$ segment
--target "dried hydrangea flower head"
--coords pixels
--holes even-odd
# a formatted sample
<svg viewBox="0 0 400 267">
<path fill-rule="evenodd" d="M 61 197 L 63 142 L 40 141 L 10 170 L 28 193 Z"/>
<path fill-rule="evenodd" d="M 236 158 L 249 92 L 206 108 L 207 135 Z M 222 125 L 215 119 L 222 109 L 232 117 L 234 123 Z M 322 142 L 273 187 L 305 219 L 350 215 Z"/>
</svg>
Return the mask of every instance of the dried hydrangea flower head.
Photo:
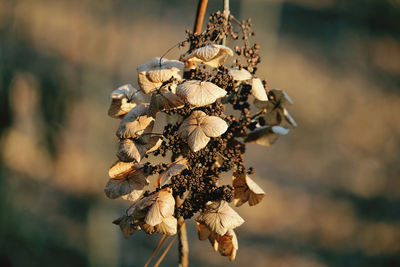
<svg viewBox="0 0 400 267">
<path fill-rule="evenodd" d="M 184 220 L 196 217 L 197 228 L 200 240 L 208 239 L 215 251 L 234 260 L 239 247 L 235 231 L 245 221 L 231 206 L 240 206 L 247 202 L 251 206 L 259 204 L 265 196 L 264 190 L 255 182 L 254 169 L 245 165 L 244 158 L 247 142 L 268 146 L 274 144 L 280 136 L 285 135 L 297 124 L 286 109 L 292 101 L 285 91 L 277 89 L 268 90 L 265 80 L 256 76 L 257 66 L 260 61 L 258 44 L 251 44 L 250 39 L 253 34 L 250 21 L 237 21 L 231 14 L 227 19 L 221 12 L 212 14 L 206 30 L 200 34 L 187 31 L 188 37 L 180 46 L 190 43 L 190 49 L 181 55 L 180 61 L 157 57 L 137 68 L 139 90 L 127 84 L 111 93 L 112 102 L 109 113 L 111 117 L 121 119 L 116 135 L 119 140 L 118 159 L 109 170 L 110 179 L 105 188 L 106 196 L 112 199 L 121 198 L 132 202 L 125 215 L 114 221 L 120 228 L 125 237 L 129 237 L 136 231 L 141 230 L 149 234 L 159 233 L 165 235 L 181 234 Z M 242 37 L 243 46 L 237 46 L 232 49 L 222 44 L 223 36 L 228 42 Z M 232 184 L 220 184 L 221 174 L 234 170 Z M 154 132 L 155 122 L 161 125 L 161 132 Z M 160 163 L 154 163 L 153 157 L 164 158 Z"/>
</svg>

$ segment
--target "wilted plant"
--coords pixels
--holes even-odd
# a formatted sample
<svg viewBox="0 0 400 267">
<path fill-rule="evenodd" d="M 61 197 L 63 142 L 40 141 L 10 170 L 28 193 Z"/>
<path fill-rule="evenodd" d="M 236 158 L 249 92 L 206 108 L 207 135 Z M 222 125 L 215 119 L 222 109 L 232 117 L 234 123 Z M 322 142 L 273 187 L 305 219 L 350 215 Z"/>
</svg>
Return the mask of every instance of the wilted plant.
<svg viewBox="0 0 400 267">
<path fill-rule="evenodd" d="M 120 197 L 132 202 L 125 215 L 114 221 L 121 229 L 126 238 L 139 229 L 149 234 L 159 233 L 163 236 L 155 252 L 159 251 L 166 241 L 166 236 L 180 234 L 180 254 L 188 252 L 184 221 L 195 216 L 200 241 L 208 238 L 214 249 L 231 260 L 235 259 L 238 243 L 234 229 L 245 222 L 228 203 L 240 206 L 247 202 L 251 206 L 258 204 L 264 197 L 265 193 L 250 177 L 254 172 L 253 168 L 245 166 L 244 157 L 247 141 L 268 146 L 297 125 L 285 107 L 293 102 L 284 91 L 277 89 L 269 90 L 265 81 L 257 76 L 257 65 L 260 61 L 258 44 L 252 44 L 250 39 L 253 34 L 251 20 L 239 21 L 227 12 L 212 14 L 206 30 L 201 33 L 187 31 L 187 39 L 179 43 L 179 47 L 189 46 L 189 50 L 182 55 L 179 60 L 169 60 L 163 57 L 157 57 L 137 68 L 139 89 L 126 84 L 111 93 L 112 102 L 109 111 L 110 117 L 122 119 L 116 134 L 119 139 L 118 159 L 109 170 L 110 178 L 104 191 L 108 197 L 114 199 Z M 232 185 L 219 185 L 221 173 L 233 171 Z M 149 155 L 167 157 L 170 161 L 156 164 L 145 160 Z M 162 133 L 153 132 L 155 122 L 164 124 Z M 152 191 L 148 178 L 151 174 L 157 176 Z M 225 45 L 227 41 L 236 44 L 233 49 Z M 239 38 L 243 40 L 243 44 L 237 44 Z M 254 98 L 254 105 L 249 104 Z"/>
</svg>

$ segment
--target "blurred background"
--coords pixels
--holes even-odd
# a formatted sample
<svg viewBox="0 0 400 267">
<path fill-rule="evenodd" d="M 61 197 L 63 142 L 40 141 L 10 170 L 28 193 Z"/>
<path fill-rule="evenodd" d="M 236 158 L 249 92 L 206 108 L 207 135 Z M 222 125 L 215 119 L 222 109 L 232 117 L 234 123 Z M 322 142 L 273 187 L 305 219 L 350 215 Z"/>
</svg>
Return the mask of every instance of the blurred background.
<svg viewBox="0 0 400 267">
<path fill-rule="evenodd" d="M 246 155 L 247 165 L 255 167 L 257 173 L 253 177 L 267 193 L 263 203 L 251 208 L 246 205 L 236 209 L 247 222 L 238 229 L 239 249 L 236 261 L 232 263 L 212 250 L 208 241 L 198 241 L 193 222 L 188 222 L 191 266 L 375 266 L 400 266 L 400 0 L 249 0 L 243 1 L 231 0 L 231 12 L 240 19 L 252 18 L 261 50 L 260 76 L 267 79 L 269 87 L 285 89 L 295 102 L 289 110 L 300 126 L 269 148 L 249 144 Z M 137 86 L 136 66 L 163 54 L 167 49 L 185 38 L 185 29 L 193 27 L 197 1 L 59 0 L 0 0 L 0 232 L 0 266 L 143 266 L 159 239 L 158 235 L 148 236 L 139 231 L 126 241 L 112 220 L 122 215 L 128 202 L 106 199 L 103 188 L 108 179 L 107 172 L 116 157 L 117 140 L 114 133 L 119 122 L 107 116 L 110 91 L 127 82 Z M 177 252 L 175 243 L 161 266 L 177 266 Z M 209 0 L 208 13 L 223 8 L 222 0 Z M 166 57 L 177 58 L 184 50 L 175 49 Z"/>
</svg>

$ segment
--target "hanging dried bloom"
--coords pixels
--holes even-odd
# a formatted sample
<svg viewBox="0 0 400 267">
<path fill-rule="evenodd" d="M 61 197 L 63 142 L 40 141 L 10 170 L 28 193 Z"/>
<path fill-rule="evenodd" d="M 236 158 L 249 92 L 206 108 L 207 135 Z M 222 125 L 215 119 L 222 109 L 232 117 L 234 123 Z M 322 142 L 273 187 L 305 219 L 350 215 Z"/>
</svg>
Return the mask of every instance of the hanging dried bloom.
<svg viewBox="0 0 400 267">
<path fill-rule="evenodd" d="M 276 89 L 272 89 L 268 94 L 269 101 L 265 101 L 255 100 L 254 103 L 260 109 L 264 110 L 265 114 L 263 117 L 267 125 L 279 125 L 283 124 L 284 126 L 293 127 L 297 127 L 297 124 L 287 110 L 285 106 L 293 103 L 289 96 L 282 90 Z"/>
<path fill-rule="evenodd" d="M 218 249 L 219 253 L 223 256 L 229 256 L 229 260 L 232 261 L 235 259 L 236 255 L 236 251 L 237 251 L 239 247 L 238 245 L 238 241 L 235 233 L 234 230 L 228 230 L 226 234 L 222 236 L 217 236 L 216 238 L 216 242 L 218 245 Z"/>
<path fill-rule="evenodd" d="M 117 154 L 118 161 L 108 170 L 110 178 L 104 191 L 109 198 L 119 198 L 134 201 L 123 216 L 113 222 L 120 227 L 124 237 L 129 237 L 136 231 L 143 231 L 148 234 L 185 235 L 184 221 L 195 217 L 200 241 L 208 239 L 216 252 L 234 261 L 238 248 L 238 240 L 234 230 L 244 223 L 243 219 L 231 206 L 240 206 L 247 202 L 251 206 L 259 204 L 266 194 L 250 177 L 255 169 L 246 166 L 244 159 L 247 142 L 268 146 L 274 144 L 279 137 L 288 133 L 296 124 L 286 108 L 292 101 L 283 90 L 265 88 L 266 82 L 257 77 L 257 65 L 260 61 L 258 43 L 251 44 L 251 22 L 239 22 L 241 33 L 235 32 L 232 23 L 239 21 L 218 12 L 211 15 L 207 29 L 202 33 L 187 32 L 189 37 L 180 46 L 190 42 L 189 51 L 183 53 L 180 57 L 186 64 L 176 60 L 157 58 L 138 67 L 138 80 L 140 91 L 129 85 L 123 86 L 112 93 L 112 101 L 109 113 L 112 117 L 122 119 L 116 133 L 119 143 Z M 219 185 L 221 174 L 234 170 L 232 185 Z M 225 37 L 227 45 L 231 39 L 237 40 L 240 34 L 243 41 L 243 46 L 238 45 L 234 49 L 236 56 L 229 47 L 221 44 Z M 229 56 L 234 57 L 231 65 L 225 63 Z M 153 161 L 152 157 L 166 158 L 168 154 L 168 159 Z M 156 177 L 150 185 L 147 177 Z M 254 98 L 254 105 L 249 101 Z M 181 75 L 185 64 L 187 67 Z"/>
<path fill-rule="evenodd" d="M 190 116 L 182 122 L 179 132 L 182 137 L 186 139 L 191 149 L 196 152 L 203 148 L 207 145 L 210 140 L 210 137 L 217 137 L 223 134 L 227 130 L 228 126 L 226 122 L 222 119 L 218 117 L 214 116 L 207 116 L 204 112 L 196 110 L 192 112 Z"/>
<path fill-rule="evenodd" d="M 147 94 L 148 94 L 160 88 L 164 82 L 168 81 L 172 78 L 180 79 L 181 77 L 178 73 L 184 68 L 184 64 L 182 62 L 175 60 L 169 60 L 164 58 L 160 58 L 156 57 L 151 61 L 142 65 L 137 68 L 138 74 L 138 82 L 142 90 Z"/>
<path fill-rule="evenodd" d="M 143 198 L 137 201 L 133 206 L 128 209 L 127 214 L 129 216 L 131 216 L 137 219 L 143 219 L 143 222 L 151 226 L 155 226 L 167 219 L 174 214 L 175 201 L 172 195 L 172 190 L 167 187 L 149 196 Z"/>
<path fill-rule="evenodd" d="M 220 235 L 224 235 L 228 230 L 233 229 L 239 226 L 244 223 L 244 220 L 230 207 L 226 201 L 221 201 L 219 202 L 215 202 L 208 204 L 205 210 L 197 217 L 196 221 L 205 225 L 212 231 Z"/>
<path fill-rule="evenodd" d="M 187 100 L 191 105 L 199 107 L 211 104 L 215 102 L 218 99 L 225 96 L 227 92 L 216 85 L 212 83 L 198 80 L 190 80 L 180 84 L 177 88 L 177 95 L 181 96 L 182 98 Z"/>
<path fill-rule="evenodd" d="M 111 94 L 112 101 L 108 111 L 108 115 L 114 118 L 119 118 L 127 113 L 134 107 L 138 104 L 142 104 L 148 101 L 147 97 L 140 91 L 134 88 L 130 84 L 126 84 L 113 91 Z"/>
<path fill-rule="evenodd" d="M 117 156 L 121 161 L 128 162 L 137 161 L 135 162 L 140 162 L 143 157 L 147 154 L 155 150 L 160 146 L 162 141 L 158 135 L 154 136 L 150 134 L 145 134 L 134 139 L 121 139 Z"/>
<path fill-rule="evenodd" d="M 193 62 L 194 63 L 198 63 L 200 62 L 208 65 L 211 67 L 216 68 L 221 65 L 223 65 L 226 60 L 228 56 L 233 56 L 233 52 L 229 47 L 221 45 L 215 44 L 210 44 L 212 45 L 207 45 L 197 49 L 183 58 L 183 61 Z"/>
<path fill-rule="evenodd" d="M 135 167 L 132 163 L 128 163 L 117 161 L 110 169 L 109 173 L 111 178 L 108 182 L 105 188 L 105 192 L 108 198 L 114 199 L 120 197 L 129 201 L 135 201 L 142 195 L 144 187 L 149 184 L 149 182 L 146 177 L 148 177 L 141 170 L 140 166 L 136 165 Z"/>
<path fill-rule="evenodd" d="M 249 205 L 252 206 L 256 205 L 261 202 L 265 195 L 265 193 L 262 188 L 255 183 L 247 174 L 235 172 L 233 175 L 233 179 L 232 184 L 235 190 L 234 203 L 237 208 L 248 201 Z"/>
<path fill-rule="evenodd" d="M 154 124 L 154 118 L 147 116 L 148 110 L 147 106 L 138 105 L 130 110 L 123 119 L 120 124 L 117 130 L 116 135 L 120 138 L 135 138 L 140 136 L 144 133 L 148 133 L 152 131 Z"/>
</svg>

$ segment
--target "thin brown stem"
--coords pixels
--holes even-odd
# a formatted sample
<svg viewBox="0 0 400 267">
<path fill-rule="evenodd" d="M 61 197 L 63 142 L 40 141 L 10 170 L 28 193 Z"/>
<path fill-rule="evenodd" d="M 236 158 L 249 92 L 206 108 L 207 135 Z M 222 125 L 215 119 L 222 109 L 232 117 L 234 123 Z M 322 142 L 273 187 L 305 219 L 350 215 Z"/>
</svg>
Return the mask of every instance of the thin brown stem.
<svg viewBox="0 0 400 267">
<path fill-rule="evenodd" d="M 229 16 L 230 14 L 229 4 L 229 0 L 224 0 L 224 10 L 225 22 L 225 26 L 227 25 Z M 226 45 L 226 40 L 227 36 L 226 32 L 226 28 L 225 27 L 225 31 L 222 41 L 222 45 Z"/>
<path fill-rule="evenodd" d="M 186 226 L 184 218 L 182 216 L 178 218 L 178 231 L 179 243 L 178 247 L 179 253 L 179 266 L 182 267 L 188 267 L 189 265 L 189 246 L 188 242 Z M 176 204 L 178 208 L 182 204 L 184 200 L 178 197 L 176 197 Z"/>
<path fill-rule="evenodd" d="M 147 261 L 144 266 L 145 267 L 147 267 L 150 263 L 153 258 L 157 255 L 164 245 L 167 239 L 167 236 L 164 234 L 159 241 L 159 242 L 154 250 L 152 254 Z"/>
<path fill-rule="evenodd" d="M 202 26 L 207 5 L 208 1 L 209 0 L 199 0 L 197 11 L 194 28 L 194 33 L 198 33 L 198 35 L 201 31 Z"/>
<path fill-rule="evenodd" d="M 167 247 L 163 253 L 157 261 L 154 266 L 154 267 L 158 267 L 164 258 L 167 254 L 169 250 L 174 242 L 176 238 L 176 235 L 174 238 L 173 237 Z"/>
</svg>

